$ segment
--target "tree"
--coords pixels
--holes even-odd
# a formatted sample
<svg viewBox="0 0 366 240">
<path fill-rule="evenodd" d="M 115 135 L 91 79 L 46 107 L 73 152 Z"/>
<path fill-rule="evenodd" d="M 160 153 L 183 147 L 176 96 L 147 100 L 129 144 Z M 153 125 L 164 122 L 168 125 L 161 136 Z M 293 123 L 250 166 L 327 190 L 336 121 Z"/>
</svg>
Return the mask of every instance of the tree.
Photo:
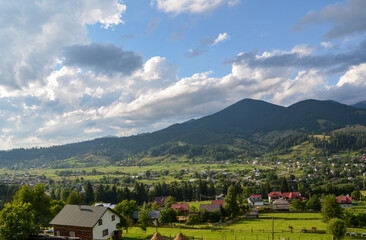
<svg viewBox="0 0 366 240">
<path fill-rule="evenodd" d="M 62 199 L 65 203 L 66 202 L 68 197 L 70 193 L 71 192 L 69 188 L 65 187 L 63 188 L 62 189 L 60 194 L 61 196 L 60 195 L 61 201 Z"/>
<path fill-rule="evenodd" d="M 35 216 L 34 211 L 30 203 L 8 203 L 0 213 L 0 235 L 5 239 L 12 239 L 19 240 L 26 239 L 33 234 L 37 234 L 39 227 L 35 221 Z"/>
<path fill-rule="evenodd" d="M 51 210 L 52 217 L 54 217 L 61 211 L 65 204 L 66 203 L 61 200 L 52 200 L 51 203 L 50 212 Z"/>
<path fill-rule="evenodd" d="M 45 192 L 44 185 L 38 183 L 32 190 L 29 186 L 23 185 L 21 189 L 15 194 L 13 202 L 14 204 L 29 203 L 34 211 L 35 218 L 35 222 L 44 226 L 47 226 L 52 217 L 51 210 L 51 200 L 49 196 Z"/>
<path fill-rule="evenodd" d="M 200 223 L 200 219 L 199 215 L 195 214 L 189 214 L 187 218 L 186 226 L 187 225 L 195 225 Z"/>
<path fill-rule="evenodd" d="M 291 207 L 296 211 L 301 211 L 305 210 L 306 206 L 305 202 L 304 202 L 299 199 L 295 199 L 292 203 Z"/>
<path fill-rule="evenodd" d="M 283 176 L 280 188 L 280 190 L 283 194 L 283 192 L 288 192 L 289 190 L 289 189 L 286 178 L 284 177 Z"/>
<path fill-rule="evenodd" d="M 90 182 L 88 180 L 85 190 L 85 196 L 84 200 L 85 204 L 89 205 L 94 203 L 94 193 L 93 188 Z"/>
<path fill-rule="evenodd" d="M 176 203 L 176 199 L 174 197 L 170 196 L 166 198 L 164 202 L 164 206 L 168 208 L 170 208 L 172 204 Z"/>
<path fill-rule="evenodd" d="M 126 230 L 126 234 L 128 231 L 128 226 L 129 228 L 132 224 L 132 219 L 128 218 L 124 216 L 120 216 L 120 221 L 117 227 L 120 228 L 124 228 Z"/>
<path fill-rule="evenodd" d="M 67 199 L 67 204 L 78 205 L 79 205 L 83 204 L 84 200 L 82 195 L 76 190 L 73 190 L 70 194 L 68 198 Z"/>
<path fill-rule="evenodd" d="M 133 212 L 138 210 L 138 206 L 135 200 L 124 200 L 118 204 L 114 209 L 117 213 L 128 218 L 132 218 L 133 216 Z"/>
<path fill-rule="evenodd" d="M 343 220 L 335 218 L 334 218 L 330 220 L 327 227 L 328 232 L 332 235 L 334 239 L 339 240 L 343 238 L 347 230 L 346 228 L 346 224 Z"/>
<path fill-rule="evenodd" d="M 219 222 L 222 217 L 222 213 L 220 211 L 216 210 L 215 209 L 212 213 L 211 211 L 210 217 L 210 221 L 213 222 Z"/>
<path fill-rule="evenodd" d="M 176 210 L 175 212 L 172 208 L 169 208 L 161 210 L 159 217 L 159 222 L 163 224 L 168 224 L 168 223 L 172 224 L 172 223 L 177 221 L 177 215 Z"/>
<path fill-rule="evenodd" d="M 104 202 L 104 198 L 105 190 L 103 185 L 101 184 L 99 185 L 98 186 L 96 190 L 95 199 L 96 202 Z"/>
<path fill-rule="evenodd" d="M 140 212 L 138 218 L 138 223 L 140 224 L 141 230 L 142 228 L 145 232 L 147 228 L 147 227 L 151 225 L 152 225 L 152 219 L 150 215 L 148 210 L 143 210 L 141 211 Z"/>
<path fill-rule="evenodd" d="M 306 205 L 306 207 L 308 210 L 319 211 L 321 210 L 321 203 L 319 197 L 317 195 L 313 195 L 307 202 Z"/>
<path fill-rule="evenodd" d="M 226 198 L 225 199 L 225 208 L 226 208 L 229 215 L 232 216 L 236 216 L 239 212 L 239 208 L 236 194 L 235 190 L 235 186 L 233 185 L 231 185 L 228 189 Z"/>
<path fill-rule="evenodd" d="M 343 210 L 339 205 L 334 195 L 327 195 L 324 199 L 323 204 L 322 202 L 322 207 L 321 211 L 322 215 L 322 221 L 325 222 L 329 222 L 330 219 L 335 218 L 341 218 L 343 214 Z"/>
<path fill-rule="evenodd" d="M 206 210 L 208 209 L 202 209 L 199 211 L 200 221 L 203 222 L 207 222 L 210 218 L 210 213 Z"/>
<path fill-rule="evenodd" d="M 360 199 L 361 195 L 360 191 L 356 190 L 355 190 L 351 193 L 351 197 L 358 200 Z"/>
</svg>

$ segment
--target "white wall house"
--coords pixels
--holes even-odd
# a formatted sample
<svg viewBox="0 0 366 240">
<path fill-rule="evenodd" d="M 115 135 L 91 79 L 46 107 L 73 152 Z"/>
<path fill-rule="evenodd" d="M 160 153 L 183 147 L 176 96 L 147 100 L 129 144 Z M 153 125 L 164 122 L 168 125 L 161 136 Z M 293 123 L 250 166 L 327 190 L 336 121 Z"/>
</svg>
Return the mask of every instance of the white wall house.
<svg viewBox="0 0 366 240">
<path fill-rule="evenodd" d="M 99 206 L 70 205 L 66 205 L 55 217 L 50 223 L 50 224 L 54 226 L 54 232 L 55 236 L 74 237 L 78 237 L 84 240 L 104 240 L 107 238 L 114 236 L 117 229 L 117 225 L 120 221 L 119 215 L 111 209 L 107 207 Z"/>
</svg>

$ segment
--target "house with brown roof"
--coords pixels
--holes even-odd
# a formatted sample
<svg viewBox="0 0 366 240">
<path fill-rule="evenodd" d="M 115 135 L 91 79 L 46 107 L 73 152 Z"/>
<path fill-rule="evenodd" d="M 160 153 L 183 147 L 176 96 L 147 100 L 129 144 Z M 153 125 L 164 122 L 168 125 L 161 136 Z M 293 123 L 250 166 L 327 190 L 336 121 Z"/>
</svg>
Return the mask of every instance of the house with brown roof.
<svg viewBox="0 0 366 240">
<path fill-rule="evenodd" d="M 184 214 L 188 214 L 189 210 L 189 204 L 183 203 L 179 203 L 175 204 L 172 204 L 171 207 L 173 210 L 179 210 Z"/>
<path fill-rule="evenodd" d="M 222 208 L 223 207 L 219 204 L 201 204 L 199 208 L 199 210 L 205 209 L 209 212 L 212 212 L 216 210 L 221 212 Z"/>
<path fill-rule="evenodd" d="M 112 237 L 121 236 L 121 231 L 117 229 L 117 225 L 120 221 L 120 216 L 114 211 L 108 207 L 98 206 L 72 205 L 65 205 L 65 207 L 54 217 L 50 223 L 54 228 L 54 235 L 57 236 L 74 237 L 78 237 L 84 240 L 103 240 L 107 238 Z"/>
<path fill-rule="evenodd" d="M 219 204 L 223 207 L 224 207 L 225 201 L 223 200 L 211 200 L 211 204 Z"/>
</svg>

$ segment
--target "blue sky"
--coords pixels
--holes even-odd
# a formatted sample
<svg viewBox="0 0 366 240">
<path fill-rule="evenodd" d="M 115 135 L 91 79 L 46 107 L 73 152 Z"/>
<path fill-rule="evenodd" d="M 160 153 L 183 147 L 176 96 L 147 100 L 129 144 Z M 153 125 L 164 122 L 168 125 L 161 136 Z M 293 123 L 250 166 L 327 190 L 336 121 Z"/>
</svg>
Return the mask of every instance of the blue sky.
<svg viewBox="0 0 366 240">
<path fill-rule="evenodd" d="M 255 98 L 286 106 L 308 98 L 336 100 L 346 104 L 352 104 L 366 99 L 366 0 L 325 1 L 311 0 L 304 1 L 278 0 L 81 0 L 76 2 L 71 0 L 11 1 L 0 0 L 0 120 L 0 149 L 39 146 L 47 146 L 91 139 L 108 135 L 123 136 L 158 130 L 174 123 L 211 114 L 244 98 Z"/>
</svg>

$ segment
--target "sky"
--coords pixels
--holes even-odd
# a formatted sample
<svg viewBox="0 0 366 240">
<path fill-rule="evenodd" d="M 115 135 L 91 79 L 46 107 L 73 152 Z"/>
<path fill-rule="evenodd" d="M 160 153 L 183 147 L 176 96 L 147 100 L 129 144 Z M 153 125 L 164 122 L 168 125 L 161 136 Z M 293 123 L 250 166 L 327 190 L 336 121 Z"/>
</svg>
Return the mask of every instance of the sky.
<svg viewBox="0 0 366 240">
<path fill-rule="evenodd" d="M 0 149 L 24 148 L 55 145 L 83 141 L 105 136 L 127 136 L 159 130 L 172 124 L 182 122 L 214 113 L 244 98 L 258 99 L 285 106 L 306 99 L 333 100 L 348 104 L 353 104 L 366 99 L 366 0 L 308 0 L 304 1 L 284 0 L 65 0 L 0 0 Z"/>
</svg>

